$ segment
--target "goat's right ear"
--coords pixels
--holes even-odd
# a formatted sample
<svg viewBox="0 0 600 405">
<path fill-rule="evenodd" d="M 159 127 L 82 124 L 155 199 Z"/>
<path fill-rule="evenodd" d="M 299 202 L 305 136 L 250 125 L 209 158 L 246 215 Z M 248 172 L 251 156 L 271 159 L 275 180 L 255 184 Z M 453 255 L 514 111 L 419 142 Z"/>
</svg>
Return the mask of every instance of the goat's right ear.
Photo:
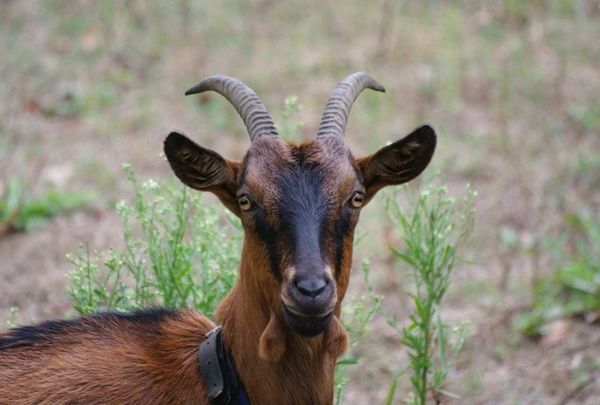
<svg viewBox="0 0 600 405">
<path fill-rule="evenodd" d="M 436 133 L 430 126 L 426 125 L 416 129 L 411 133 L 403 138 L 381 149 L 373 155 L 358 159 L 357 162 L 364 179 L 366 190 L 366 201 L 370 200 L 377 191 L 386 186 L 402 184 L 415 178 L 427 167 L 434 153 L 436 144 Z"/>
<path fill-rule="evenodd" d="M 164 152 L 171 167 L 177 177 L 186 185 L 197 190 L 213 192 L 222 201 L 224 205 L 237 215 L 241 214 L 236 196 L 237 186 L 236 178 L 241 165 L 239 162 L 230 161 L 211 150 L 200 146 L 182 134 L 175 132 L 171 132 L 164 141 Z"/>
</svg>

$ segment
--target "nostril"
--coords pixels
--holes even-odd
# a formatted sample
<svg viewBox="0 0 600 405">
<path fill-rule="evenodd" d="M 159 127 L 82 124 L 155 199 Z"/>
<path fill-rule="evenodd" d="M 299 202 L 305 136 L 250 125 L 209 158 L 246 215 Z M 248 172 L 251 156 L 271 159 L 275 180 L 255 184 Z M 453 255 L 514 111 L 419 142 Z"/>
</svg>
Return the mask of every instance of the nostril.
<svg viewBox="0 0 600 405">
<path fill-rule="evenodd" d="M 307 278 L 305 279 L 296 280 L 295 284 L 297 289 L 303 294 L 314 298 L 320 294 L 324 290 L 327 284 L 326 280 L 321 278 Z"/>
</svg>

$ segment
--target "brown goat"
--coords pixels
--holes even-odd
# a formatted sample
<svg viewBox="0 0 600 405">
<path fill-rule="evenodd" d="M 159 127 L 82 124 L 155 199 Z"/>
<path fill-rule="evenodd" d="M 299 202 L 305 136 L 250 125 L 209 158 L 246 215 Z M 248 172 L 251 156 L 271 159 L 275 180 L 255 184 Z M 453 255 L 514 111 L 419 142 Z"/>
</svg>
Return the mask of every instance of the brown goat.
<svg viewBox="0 0 600 405">
<path fill-rule="evenodd" d="M 175 132 L 169 134 L 164 143 L 165 154 L 176 176 L 189 187 L 215 193 L 225 206 L 242 220 L 244 235 L 239 280 L 217 311 L 216 320 L 222 327 L 222 340 L 252 404 L 331 404 L 333 400 L 333 380 L 336 360 L 347 348 L 348 336 L 339 320 L 341 305 L 348 285 L 351 267 L 354 230 L 362 207 L 384 186 L 404 183 L 418 176 L 429 163 L 435 149 L 436 135 L 428 125 L 364 158 L 354 158 L 345 145 L 343 137 L 350 108 L 360 92 L 366 88 L 384 92 L 384 88 L 365 73 L 356 73 L 347 77 L 335 87 L 326 106 L 316 139 L 300 144 L 290 144 L 279 138 L 276 129 L 263 104 L 252 90 L 238 80 L 222 76 L 209 77 L 185 93 L 190 94 L 211 90 L 220 93 L 233 104 L 247 127 L 252 143 L 243 161 L 230 161 Z M 208 404 L 207 393 L 199 373 L 198 346 L 215 324 L 195 311 L 155 309 L 130 314 L 104 313 L 66 321 L 55 321 L 14 329 L 0 335 L 0 404 L 65 403 L 92 404 Z"/>
</svg>

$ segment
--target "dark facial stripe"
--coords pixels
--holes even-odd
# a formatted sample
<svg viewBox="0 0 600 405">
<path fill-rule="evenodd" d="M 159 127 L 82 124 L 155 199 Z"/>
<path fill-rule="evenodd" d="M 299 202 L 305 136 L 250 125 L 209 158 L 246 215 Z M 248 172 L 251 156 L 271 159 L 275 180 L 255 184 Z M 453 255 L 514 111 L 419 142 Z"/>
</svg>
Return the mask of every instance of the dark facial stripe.
<svg viewBox="0 0 600 405">
<path fill-rule="evenodd" d="M 346 207 L 342 207 L 339 218 L 335 223 L 332 238 L 334 242 L 335 250 L 335 269 L 336 277 L 340 274 L 341 270 L 342 262 L 344 254 L 344 241 L 349 235 L 352 231 L 351 226 L 351 214 Z"/>
<path fill-rule="evenodd" d="M 323 189 L 323 174 L 321 168 L 317 166 L 301 166 L 284 174 L 278 182 L 281 197 L 278 209 L 280 217 L 281 230 L 289 244 L 290 253 L 297 271 L 308 270 L 315 268 L 322 268 L 324 263 L 325 247 L 323 240 L 327 229 L 326 222 L 329 215 L 330 206 Z"/>
<path fill-rule="evenodd" d="M 258 236 L 266 246 L 270 267 L 272 273 L 278 281 L 281 281 L 282 275 L 279 270 L 281 267 L 281 256 L 278 250 L 278 241 L 277 232 L 267 221 L 263 212 L 255 213 L 255 229 Z"/>
</svg>

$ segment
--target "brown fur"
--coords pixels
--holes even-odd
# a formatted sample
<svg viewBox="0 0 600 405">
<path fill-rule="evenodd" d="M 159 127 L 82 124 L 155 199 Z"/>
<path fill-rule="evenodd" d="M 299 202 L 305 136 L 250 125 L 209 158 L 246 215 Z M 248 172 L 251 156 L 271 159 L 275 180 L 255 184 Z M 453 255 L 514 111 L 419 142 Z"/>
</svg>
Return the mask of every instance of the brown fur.
<svg viewBox="0 0 600 405">
<path fill-rule="evenodd" d="M 324 334 L 311 338 L 302 337 L 294 334 L 285 326 L 278 301 L 280 289 L 273 277 L 265 270 L 267 266 L 263 245 L 246 237 L 244 244 L 240 274 L 240 281 L 222 304 L 216 314 L 217 321 L 223 324 L 223 339 L 237 366 L 238 371 L 253 404 L 272 404 L 276 403 L 295 404 L 330 404 L 333 400 L 333 376 L 336 360 L 347 348 L 348 337 L 343 327 L 336 317 Z M 336 315 L 340 316 L 340 300 L 336 309 Z M 350 267 L 344 272 L 349 275 Z"/>
<path fill-rule="evenodd" d="M 235 362 L 252 404 L 330 404 L 333 400 L 333 376 L 336 360 L 347 348 L 347 334 L 336 317 L 324 334 L 311 338 L 302 337 L 294 334 L 285 326 L 279 307 L 272 292 L 278 292 L 279 288 L 251 288 L 254 283 L 274 284 L 265 278 L 260 280 L 255 280 L 269 273 L 257 267 L 264 266 L 260 260 L 241 261 L 240 281 L 218 310 L 216 317 L 223 325 L 223 339 Z M 261 257 L 261 247 L 253 246 L 253 242 L 246 239 L 243 252 L 243 257 L 254 250 Z M 250 278 L 254 281 L 245 283 Z"/>
<path fill-rule="evenodd" d="M 207 404 L 207 398 L 198 373 L 197 349 L 205 334 L 215 325 L 203 316 L 193 311 L 182 311 L 163 319 L 158 325 L 139 324 L 121 320 L 99 320 L 92 317 L 83 318 L 78 324 L 48 338 L 28 345 L 9 348 L 0 351 L 0 405 L 34 404 L 97 404 L 102 403 L 125 404 Z M 0 335 L 0 339 L 6 338 L 9 333 Z"/>
</svg>

